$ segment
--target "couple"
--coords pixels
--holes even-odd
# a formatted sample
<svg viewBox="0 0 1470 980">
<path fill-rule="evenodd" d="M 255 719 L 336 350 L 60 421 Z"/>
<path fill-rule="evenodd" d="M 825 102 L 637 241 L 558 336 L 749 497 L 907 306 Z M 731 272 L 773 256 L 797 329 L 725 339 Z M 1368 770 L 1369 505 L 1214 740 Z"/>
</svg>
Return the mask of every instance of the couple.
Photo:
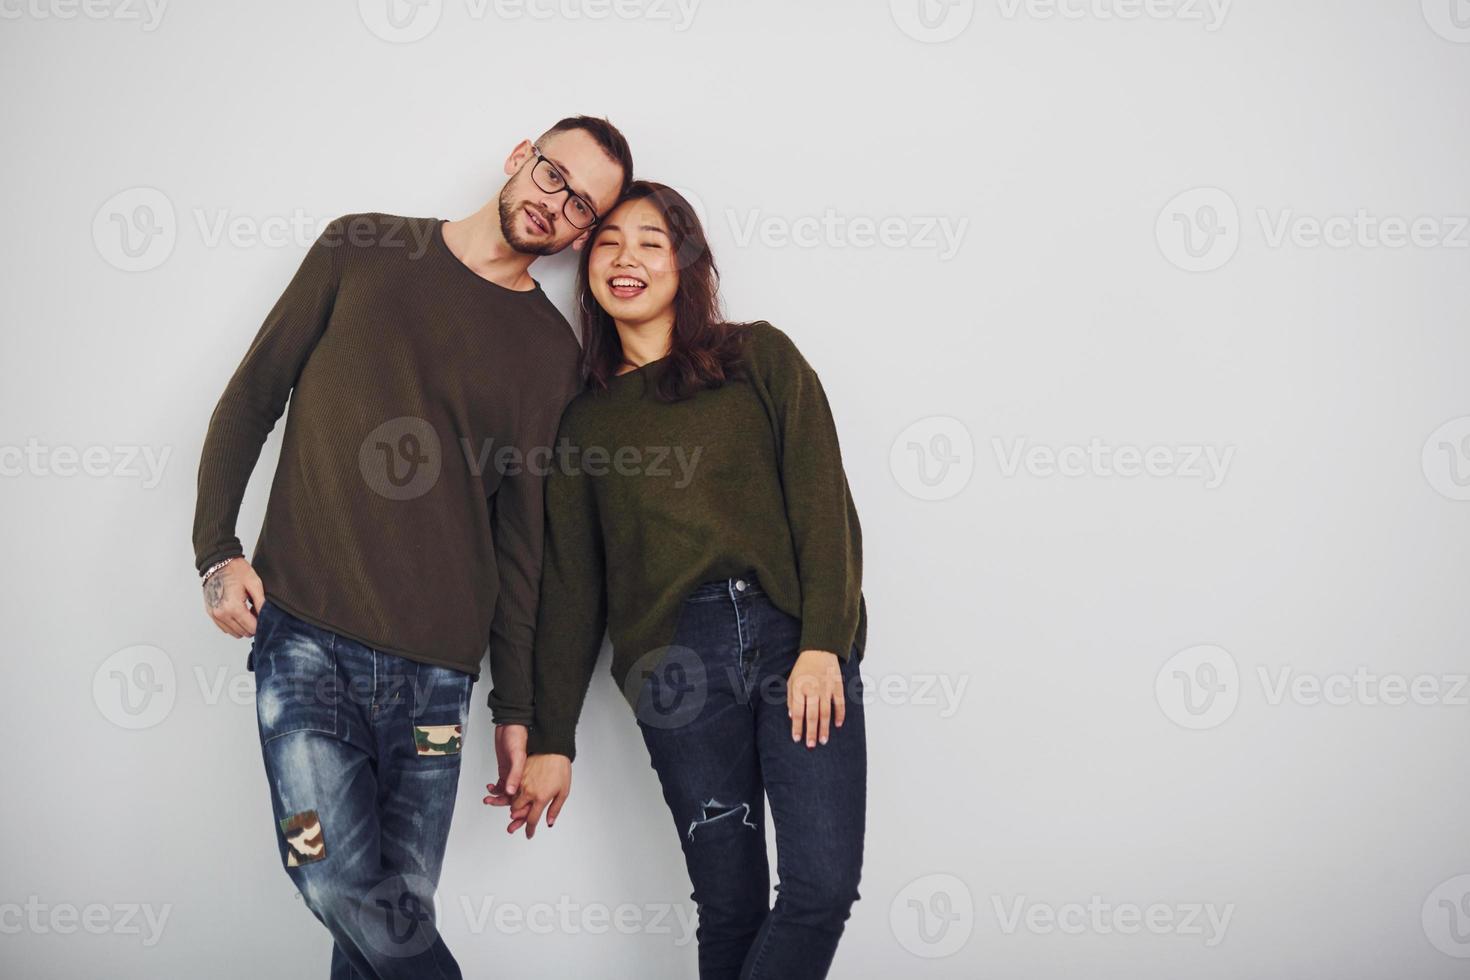
<svg viewBox="0 0 1470 980">
<path fill-rule="evenodd" d="M 859 884 L 865 817 L 866 757 L 859 663 L 866 635 L 859 526 L 820 380 L 787 336 L 767 323 L 731 324 L 719 316 L 718 275 L 700 223 L 685 198 L 662 184 L 633 180 L 629 144 L 609 121 L 578 115 L 513 149 L 498 196 L 460 222 L 355 214 L 328 225 L 259 331 L 213 412 L 201 457 L 193 540 L 208 614 L 228 635 L 253 638 L 247 665 L 256 675 L 258 721 L 281 858 L 307 905 L 333 935 L 332 978 L 461 977 L 433 919 L 433 900 L 453 811 L 471 690 L 488 644 L 498 777 L 484 802 L 509 808 L 509 832 L 554 824 L 570 792 L 576 727 L 605 630 L 613 639 L 613 674 L 634 711 L 681 843 L 697 906 L 700 978 L 824 978 Z M 252 563 L 234 529 L 251 469 L 290 399 L 282 450 Z M 581 250 L 577 281 L 582 346 L 528 271 L 534 260 L 571 246 Z M 764 833 L 768 799 L 777 842 L 778 897 L 772 906 Z"/>
</svg>

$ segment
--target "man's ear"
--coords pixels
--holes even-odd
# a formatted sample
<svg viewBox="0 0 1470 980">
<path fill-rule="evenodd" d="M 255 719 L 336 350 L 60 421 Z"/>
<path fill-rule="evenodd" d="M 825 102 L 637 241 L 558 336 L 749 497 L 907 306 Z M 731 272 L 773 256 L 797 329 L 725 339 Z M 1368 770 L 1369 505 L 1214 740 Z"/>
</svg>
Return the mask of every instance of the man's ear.
<svg viewBox="0 0 1470 980">
<path fill-rule="evenodd" d="M 505 161 L 504 166 L 504 173 L 509 176 L 515 174 L 532 154 L 532 144 L 530 140 L 524 138 L 512 151 Z"/>
<path fill-rule="evenodd" d="M 572 242 L 571 246 L 574 251 L 580 251 L 586 244 L 590 236 L 590 229 L 581 234 Z"/>
</svg>

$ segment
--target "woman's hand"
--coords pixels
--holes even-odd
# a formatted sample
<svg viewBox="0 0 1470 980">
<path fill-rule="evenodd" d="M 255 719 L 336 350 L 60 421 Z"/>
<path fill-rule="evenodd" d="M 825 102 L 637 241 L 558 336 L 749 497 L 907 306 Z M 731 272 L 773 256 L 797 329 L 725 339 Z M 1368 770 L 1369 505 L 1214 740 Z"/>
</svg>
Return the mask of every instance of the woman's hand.
<svg viewBox="0 0 1470 980">
<path fill-rule="evenodd" d="M 818 650 L 807 650 L 800 654 L 788 678 L 787 696 L 789 716 L 792 722 L 792 740 L 801 741 L 804 729 L 808 749 L 828 742 L 831 722 L 840 728 L 845 720 L 845 697 L 840 660 L 836 654 Z"/>
<path fill-rule="evenodd" d="M 546 811 L 548 827 L 553 826 L 570 792 L 573 761 L 565 755 L 546 753 L 530 755 L 521 778 L 520 789 L 512 804 L 511 819 L 506 832 L 513 834 L 524 825 L 528 839 L 533 837 L 543 812 Z"/>
</svg>

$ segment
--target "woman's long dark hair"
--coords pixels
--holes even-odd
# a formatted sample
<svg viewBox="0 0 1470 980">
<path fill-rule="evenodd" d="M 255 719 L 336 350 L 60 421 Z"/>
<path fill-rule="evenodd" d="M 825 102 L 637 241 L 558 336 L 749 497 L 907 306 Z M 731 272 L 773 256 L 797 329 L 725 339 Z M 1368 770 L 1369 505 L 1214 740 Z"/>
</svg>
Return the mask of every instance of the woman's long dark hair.
<svg viewBox="0 0 1470 980">
<path fill-rule="evenodd" d="M 718 290 L 719 275 L 701 224 L 691 204 L 674 189 L 663 184 L 642 180 L 633 182 L 618 203 L 646 199 L 658 210 L 670 234 L 679 281 L 674 301 L 674 324 L 667 364 L 658 377 L 657 396 L 663 401 L 677 401 L 739 377 L 746 325 L 726 322 L 721 314 Z M 590 287 L 589 264 L 598 229 L 594 227 L 580 258 L 576 282 L 583 342 L 582 363 L 589 388 L 604 389 L 626 360 L 613 318 L 600 307 Z"/>
</svg>

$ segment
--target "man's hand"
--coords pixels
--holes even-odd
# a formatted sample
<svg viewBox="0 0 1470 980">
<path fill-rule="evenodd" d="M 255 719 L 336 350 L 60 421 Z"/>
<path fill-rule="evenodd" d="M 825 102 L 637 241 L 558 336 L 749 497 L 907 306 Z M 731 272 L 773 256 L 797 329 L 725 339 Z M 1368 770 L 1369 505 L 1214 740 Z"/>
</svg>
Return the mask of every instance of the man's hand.
<svg viewBox="0 0 1470 980">
<path fill-rule="evenodd" d="M 788 678 L 787 696 L 793 741 L 801 741 L 804 727 L 807 747 L 814 748 L 818 742 L 824 745 L 828 742 L 831 723 L 841 728 L 845 719 L 845 697 L 840 660 L 835 653 L 808 649 L 800 654 Z"/>
<path fill-rule="evenodd" d="M 526 762 L 526 752 L 528 737 L 528 727 L 518 724 L 502 724 L 495 727 L 494 744 L 498 767 L 498 782 L 487 785 L 488 794 L 482 802 L 494 806 L 509 806 L 519 791 Z"/>
<path fill-rule="evenodd" d="M 265 601 L 263 582 L 244 557 L 237 557 L 215 572 L 203 585 L 203 594 L 206 611 L 220 630 L 236 638 L 253 637 L 256 630 L 257 616 Z"/>
<path fill-rule="evenodd" d="M 570 791 L 572 771 L 572 760 L 565 755 L 547 753 L 532 755 L 527 762 L 519 793 L 513 800 L 510 823 L 506 832 L 513 834 L 524 825 L 527 839 L 533 838 L 543 812 L 546 811 L 548 827 L 553 826 Z"/>
</svg>

